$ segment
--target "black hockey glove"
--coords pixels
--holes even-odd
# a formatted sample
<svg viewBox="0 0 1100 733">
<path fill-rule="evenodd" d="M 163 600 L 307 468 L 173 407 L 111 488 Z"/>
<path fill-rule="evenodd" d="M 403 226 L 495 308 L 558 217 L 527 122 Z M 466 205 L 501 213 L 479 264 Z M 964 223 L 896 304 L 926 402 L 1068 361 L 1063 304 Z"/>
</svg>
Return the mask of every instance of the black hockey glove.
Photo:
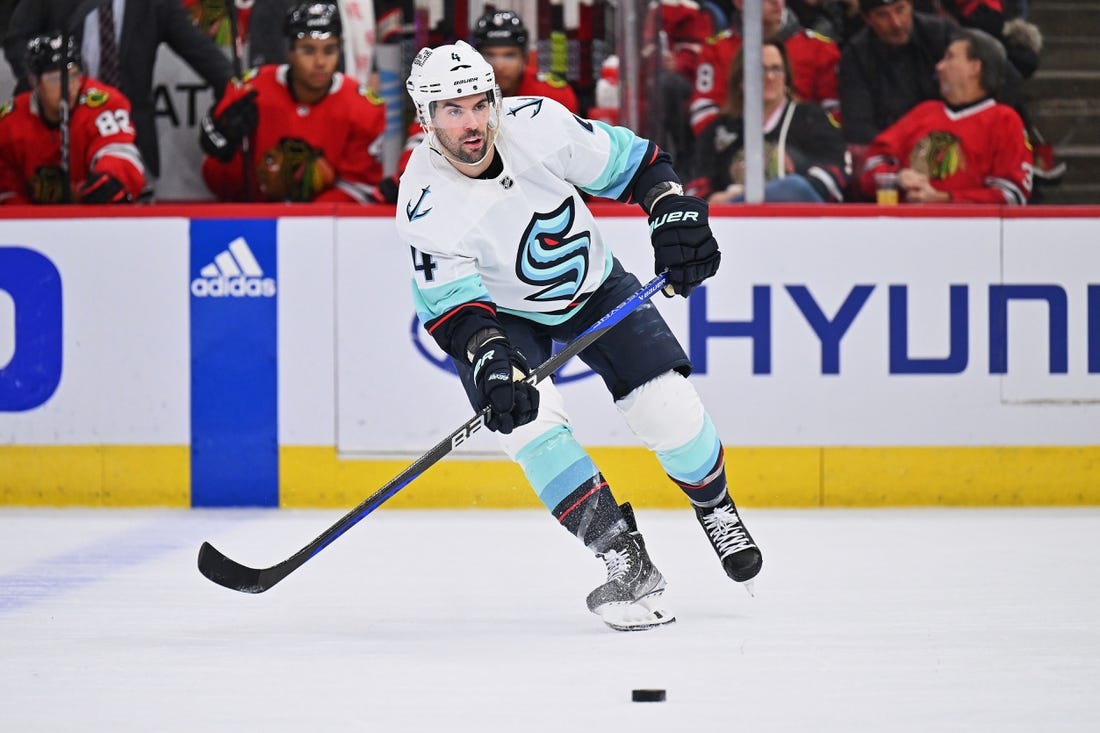
<svg viewBox="0 0 1100 733">
<path fill-rule="evenodd" d="M 520 381 L 530 373 L 526 359 L 521 352 L 510 344 L 505 335 L 499 334 L 486 339 L 476 350 L 472 359 L 472 374 L 478 397 L 477 409 L 489 408 L 485 421 L 486 426 L 492 431 L 508 434 L 518 427 L 533 421 L 538 414 L 539 394 L 535 386 Z"/>
<path fill-rule="evenodd" d="M 105 172 L 96 173 L 93 171 L 80 187 L 78 193 L 78 202 L 88 204 L 127 203 L 131 201 L 131 197 L 121 182 L 113 176 Z"/>
<path fill-rule="evenodd" d="M 200 127 L 200 145 L 205 153 L 223 162 L 228 162 L 241 144 L 242 140 L 253 132 L 258 122 L 258 110 L 255 100 L 258 93 L 254 90 L 250 90 L 244 96 L 230 104 L 215 118 L 212 112 L 202 119 Z"/>
<path fill-rule="evenodd" d="M 651 240 L 655 253 L 655 274 L 668 270 L 668 281 L 675 293 L 687 297 L 693 289 L 717 272 L 721 257 L 717 243 L 709 226 L 707 205 L 702 199 L 680 195 L 667 195 L 658 200 L 650 214 L 649 223 Z"/>
</svg>

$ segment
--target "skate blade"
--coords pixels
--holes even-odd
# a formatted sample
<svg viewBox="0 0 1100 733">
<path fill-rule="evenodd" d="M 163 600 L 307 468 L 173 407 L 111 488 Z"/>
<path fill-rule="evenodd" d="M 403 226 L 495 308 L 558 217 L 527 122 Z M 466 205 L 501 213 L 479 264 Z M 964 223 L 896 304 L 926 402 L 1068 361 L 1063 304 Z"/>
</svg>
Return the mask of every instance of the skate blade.
<svg viewBox="0 0 1100 733">
<path fill-rule="evenodd" d="M 642 598 L 633 603 L 609 603 L 596 609 L 596 612 L 609 627 L 618 631 L 643 631 L 676 622 L 675 616 L 659 605 L 660 592 Z"/>
<path fill-rule="evenodd" d="M 739 584 L 748 592 L 750 596 L 755 598 L 755 579 L 750 579 Z"/>
</svg>

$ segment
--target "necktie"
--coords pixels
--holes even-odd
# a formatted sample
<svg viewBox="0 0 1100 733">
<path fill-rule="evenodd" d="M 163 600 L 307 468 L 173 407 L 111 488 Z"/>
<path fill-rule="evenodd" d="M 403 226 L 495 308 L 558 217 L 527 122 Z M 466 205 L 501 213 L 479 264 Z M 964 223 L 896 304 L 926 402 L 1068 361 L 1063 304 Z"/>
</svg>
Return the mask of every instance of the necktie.
<svg viewBox="0 0 1100 733">
<path fill-rule="evenodd" d="M 117 87 L 119 85 L 118 50 L 115 34 L 115 27 L 113 13 L 113 0 L 104 0 L 99 9 L 100 58 L 99 73 L 99 79 L 108 85 Z"/>
</svg>

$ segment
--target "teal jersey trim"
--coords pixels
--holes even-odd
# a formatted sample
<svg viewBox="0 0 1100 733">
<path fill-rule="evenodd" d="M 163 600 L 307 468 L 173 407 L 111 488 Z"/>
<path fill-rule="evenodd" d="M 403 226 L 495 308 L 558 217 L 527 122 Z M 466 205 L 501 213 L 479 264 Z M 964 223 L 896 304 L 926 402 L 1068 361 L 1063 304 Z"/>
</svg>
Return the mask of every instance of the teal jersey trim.
<svg viewBox="0 0 1100 733">
<path fill-rule="evenodd" d="M 610 151 L 607 165 L 602 173 L 593 181 L 585 186 L 580 189 L 592 195 L 618 199 L 625 189 L 642 163 L 650 142 L 640 138 L 626 128 L 610 126 L 600 121 L 592 122 L 607 133 L 610 139 Z"/>
<path fill-rule="evenodd" d="M 679 481 L 691 484 L 696 484 L 702 481 L 715 466 L 721 447 L 718 435 L 709 415 L 704 413 L 704 421 L 699 433 L 685 445 L 669 451 L 657 451 L 656 455 L 665 472 Z"/>
<path fill-rule="evenodd" d="M 421 289 L 415 280 L 411 280 L 414 304 L 420 323 L 425 324 L 464 303 L 476 301 L 489 302 L 491 299 L 478 274 L 473 274 L 436 287 Z"/>
</svg>

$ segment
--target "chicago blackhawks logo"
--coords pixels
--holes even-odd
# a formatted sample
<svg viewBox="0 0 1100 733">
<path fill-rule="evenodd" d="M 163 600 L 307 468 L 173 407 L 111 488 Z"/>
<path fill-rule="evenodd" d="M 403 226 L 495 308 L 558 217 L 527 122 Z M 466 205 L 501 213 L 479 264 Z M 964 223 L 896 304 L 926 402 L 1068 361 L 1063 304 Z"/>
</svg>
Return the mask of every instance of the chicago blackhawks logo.
<svg viewBox="0 0 1100 733">
<path fill-rule="evenodd" d="M 572 198 L 567 198 L 557 209 L 549 213 L 535 213 L 522 236 L 516 263 L 516 275 L 525 283 L 541 288 L 538 292 L 526 297 L 529 301 L 542 302 L 561 301 L 566 304 L 573 300 L 588 274 L 589 264 L 588 257 L 591 240 L 588 230 L 570 235 L 575 218 L 575 205 Z"/>
<path fill-rule="evenodd" d="M 90 108 L 97 108 L 102 106 L 109 100 L 109 93 L 98 88 L 93 87 L 88 89 L 83 98 L 83 102 Z"/>
<path fill-rule="evenodd" d="M 29 182 L 29 191 L 31 200 L 40 204 L 47 204 L 62 203 L 62 191 L 63 175 L 59 166 L 41 166 L 35 172 Z"/>
<path fill-rule="evenodd" d="M 366 99 L 370 103 L 376 106 L 380 106 L 384 104 L 384 100 L 371 88 L 365 85 L 360 85 L 358 90 L 360 95 Z"/>
<path fill-rule="evenodd" d="M 0 109 L 0 119 L 2 119 L 12 112 L 14 108 L 14 100 L 8 100 Z"/>
<path fill-rule="evenodd" d="M 257 186 L 268 200 L 302 202 L 309 201 L 331 186 L 335 179 L 335 170 L 323 156 L 323 151 L 314 148 L 306 141 L 296 138 L 282 138 L 277 144 L 262 155 L 256 166 Z"/>
<path fill-rule="evenodd" d="M 943 131 L 933 131 L 915 144 L 910 156 L 910 167 L 934 180 L 943 180 L 950 177 L 965 167 L 965 162 L 959 141 L 952 133 Z"/>
</svg>

